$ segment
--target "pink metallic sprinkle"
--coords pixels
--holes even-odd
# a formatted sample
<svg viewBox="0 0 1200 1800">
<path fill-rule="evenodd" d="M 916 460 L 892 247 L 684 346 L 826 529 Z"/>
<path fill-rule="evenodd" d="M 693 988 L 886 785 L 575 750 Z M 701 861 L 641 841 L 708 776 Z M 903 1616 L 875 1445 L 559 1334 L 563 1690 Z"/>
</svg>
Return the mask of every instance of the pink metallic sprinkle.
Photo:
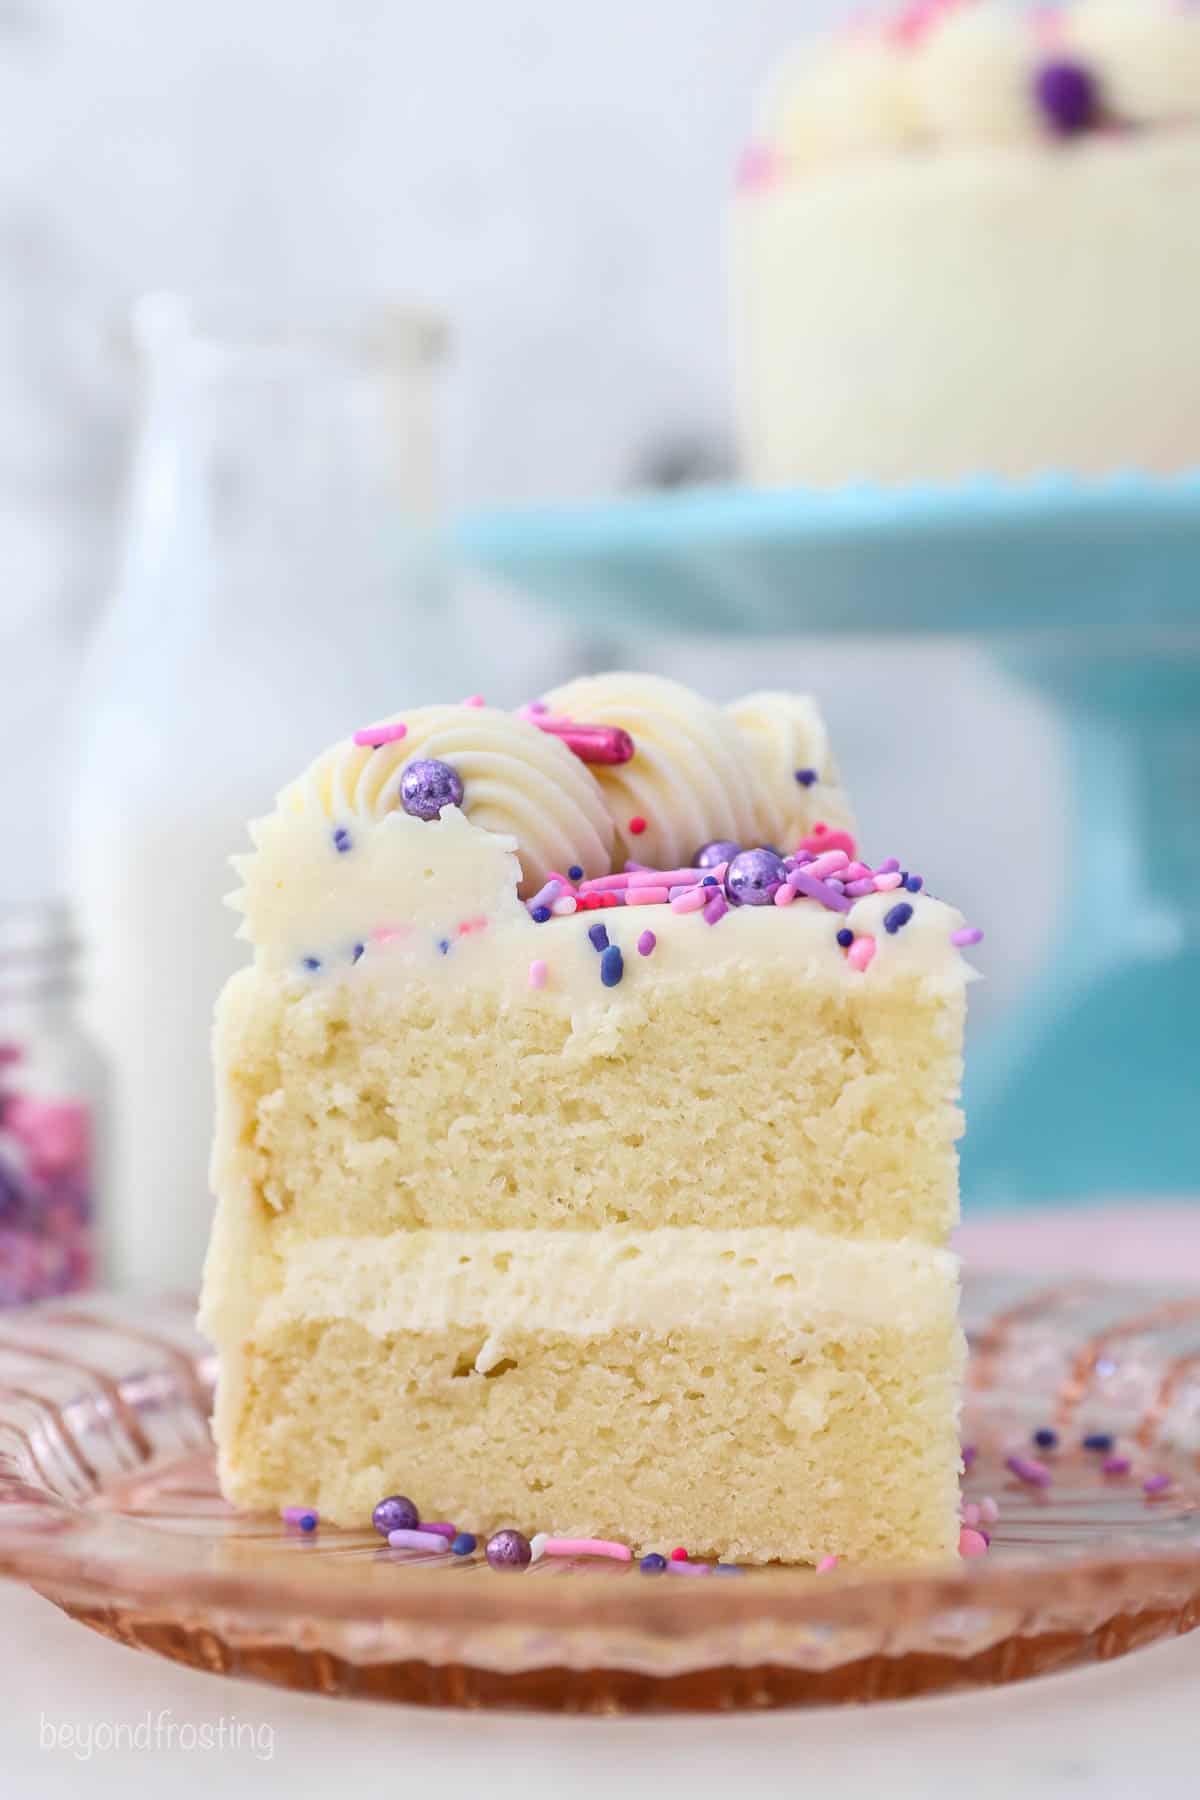
<svg viewBox="0 0 1200 1800">
<path fill-rule="evenodd" d="M 580 1539 L 548 1537 L 544 1540 L 543 1551 L 544 1556 L 568 1556 L 591 1555 L 611 1558 L 618 1561 L 629 1562 L 632 1556 L 630 1548 L 614 1541 L 585 1538 Z"/>
<path fill-rule="evenodd" d="M 707 907 L 712 890 L 699 886 L 695 886 L 684 891 L 670 901 L 672 911 L 679 914 L 686 914 Z"/>
<path fill-rule="evenodd" d="M 820 1574 L 831 1572 L 838 1567 L 839 1559 L 837 1555 L 831 1553 L 822 1557 L 816 1564 L 816 1573 Z"/>
<path fill-rule="evenodd" d="M 956 947 L 961 948 L 969 947 L 982 941 L 984 934 L 982 930 L 968 927 L 960 929 L 951 934 L 951 944 Z"/>
<path fill-rule="evenodd" d="M 999 1516 L 1000 1508 L 994 1497 L 987 1495 L 979 1503 L 980 1517 L 987 1523 L 995 1523 Z"/>
<path fill-rule="evenodd" d="M 670 889 L 666 886 L 651 886 L 635 887 L 631 886 L 625 893 L 626 906 L 633 906 L 657 904 L 666 904 L 670 898 Z"/>
<path fill-rule="evenodd" d="M 813 876 L 822 879 L 830 875 L 836 874 L 847 867 L 849 860 L 844 850 L 834 849 L 819 855 L 808 867 L 808 873 Z"/>
<path fill-rule="evenodd" d="M 373 748 L 399 741 L 407 736 L 408 728 L 404 722 L 388 723 L 358 730 L 353 734 L 353 741 L 356 746 Z"/>
<path fill-rule="evenodd" d="M 724 897 L 718 889 L 717 891 L 700 889 L 702 896 L 706 891 L 712 892 L 713 896 L 703 907 L 703 916 L 706 923 L 713 926 L 722 919 L 729 909 Z"/>
<path fill-rule="evenodd" d="M 704 1576 L 711 1574 L 711 1565 L 703 1562 L 696 1562 L 681 1560 L 668 1560 L 667 1567 L 667 1573 L 681 1575 Z"/>
<path fill-rule="evenodd" d="M 398 1529 L 388 1533 L 388 1543 L 391 1548 L 429 1551 L 437 1553 L 449 1553 L 450 1539 L 441 1532 L 416 1529 Z"/>
<path fill-rule="evenodd" d="M 528 983 L 531 989 L 541 989 L 546 985 L 548 970 L 548 964 L 543 959 L 536 959 L 529 964 Z"/>
<path fill-rule="evenodd" d="M 637 944 L 638 953 L 644 957 L 649 956 L 655 949 L 657 942 L 656 934 L 650 930 L 644 930 L 638 939 Z"/>
<path fill-rule="evenodd" d="M 816 900 L 830 910 L 843 913 L 851 911 L 851 903 L 844 894 L 838 892 L 813 876 L 808 869 L 793 869 L 787 878 L 790 886 L 810 898 Z"/>
<path fill-rule="evenodd" d="M 796 890 L 787 882 L 783 882 L 777 889 L 774 896 L 774 904 L 778 907 L 785 907 L 793 903 L 796 897 Z"/>
<path fill-rule="evenodd" d="M 623 728 L 598 725 L 576 724 L 538 715 L 530 721 L 549 734 L 558 737 L 562 743 L 585 763 L 610 766 L 621 765 L 630 761 L 635 756 L 635 744 L 631 736 Z"/>
<path fill-rule="evenodd" d="M 1121 1455 L 1114 1455 L 1106 1458 L 1102 1464 L 1103 1474 L 1110 1476 L 1125 1476 L 1131 1471 L 1131 1458 Z"/>
<path fill-rule="evenodd" d="M 881 892 L 894 891 L 902 886 L 901 876 L 899 872 L 884 872 L 876 875 L 874 882 L 875 890 Z"/>
<path fill-rule="evenodd" d="M 483 708 L 486 704 L 484 696 L 477 694 L 469 696 L 462 701 L 462 706 L 473 708 Z"/>
<path fill-rule="evenodd" d="M 959 1555 L 965 1558 L 973 1558 L 986 1554 L 988 1549 L 988 1540 L 984 1534 L 970 1527 L 964 1527 L 960 1530 L 959 1545 Z"/>
<path fill-rule="evenodd" d="M 577 911 L 577 899 L 572 895 L 563 895 L 551 903 L 551 913 L 556 916 L 571 916 Z"/>
<path fill-rule="evenodd" d="M 847 952 L 847 962 L 860 973 L 865 973 L 876 954 L 876 942 L 873 936 L 866 934 L 857 937 Z"/>
<path fill-rule="evenodd" d="M 1144 1493 L 1150 1496 L 1158 1495 L 1166 1491 L 1172 1484 L 1172 1478 L 1169 1474 L 1157 1473 L 1146 1478 L 1142 1484 Z"/>
<path fill-rule="evenodd" d="M 1052 1481 L 1051 1471 L 1046 1465 L 1035 1459 L 1014 1454 L 1007 1457 L 1005 1465 L 1010 1472 L 1026 1484 L 1038 1487 L 1048 1487 Z"/>
</svg>

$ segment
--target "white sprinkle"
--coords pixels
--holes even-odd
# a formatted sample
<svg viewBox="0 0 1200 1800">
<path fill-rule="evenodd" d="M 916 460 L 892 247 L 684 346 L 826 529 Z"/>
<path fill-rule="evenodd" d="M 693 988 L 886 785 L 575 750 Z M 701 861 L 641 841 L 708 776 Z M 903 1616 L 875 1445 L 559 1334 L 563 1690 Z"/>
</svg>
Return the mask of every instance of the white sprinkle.
<svg viewBox="0 0 1200 1800">
<path fill-rule="evenodd" d="M 550 1534 L 542 1532 L 534 1535 L 530 1541 L 531 1561 L 535 1562 L 541 1559 L 544 1553 L 545 1547 L 549 1539 Z"/>
</svg>

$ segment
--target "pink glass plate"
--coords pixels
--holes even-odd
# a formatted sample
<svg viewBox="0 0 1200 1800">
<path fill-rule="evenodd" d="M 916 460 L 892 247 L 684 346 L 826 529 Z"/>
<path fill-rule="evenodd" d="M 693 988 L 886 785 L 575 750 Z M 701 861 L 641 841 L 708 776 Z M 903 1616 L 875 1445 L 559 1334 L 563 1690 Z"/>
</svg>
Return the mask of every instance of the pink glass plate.
<svg viewBox="0 0 1200 1800">
<path fill-rule="evenodd" d="M 216 1491 L 207 1422 L 214 1363 L 193 1327 L 188 1297 L 134 1303 L 99 1297 L 0 1315 L 0 1572 L 26 1581 L 73 1615 L 108 1636 L 200 1668 L 323 1692 L 427 1703 L 601 1710 L 708 1709 L 871 1700 L 1007 1681 L 1122 1652 L 1200 1623 L 1200 1293 L 1081 1280 L 1053 1285 L 996 1273 L 968 1281 L 965 1313 L 973 1352 L 964 1437 L 979 1448 L 964 1487 L 968 1501 L 992 1493 L 1002 1508 L 989 1555 L 937 1572 L 862 1575 L 773 1568 L 735 1579 L 649 1580 L 625 1565 L 544 1561 L 522 1574 L 496 1574 L 482 1562 L 391 1553 L 373 1533 L 323 1530 L 311 1539 L 226 1507 Z M 1005 1457 L 1046 1424 L 1062 1435 L 1049 1489 L 1030 1488 L 1005 1471 Z M 1084 1432 L 1113 1431 L 1133 1463 L 1129 1475 L 1103 1475 L 1101 1457 L 1080 1447 Z M 1141 1483 L 1149 1475 L 1170 1474 L 1167 1491 L 1149 1498 Z"/>
</svg>

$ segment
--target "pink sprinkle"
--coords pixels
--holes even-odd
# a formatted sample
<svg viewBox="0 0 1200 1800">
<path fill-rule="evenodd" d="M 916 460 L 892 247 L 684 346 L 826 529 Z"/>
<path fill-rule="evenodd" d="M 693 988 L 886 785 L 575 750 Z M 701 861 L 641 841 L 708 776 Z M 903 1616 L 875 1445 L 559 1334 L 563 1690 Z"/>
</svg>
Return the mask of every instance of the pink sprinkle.
<svg viewBox="0 0 1200 1800">
<path fill-rule="evenodd" d="M 477 694 L 468 697 L 463 700 L 461 704 L 466 707 L 475 708 L 483 708 L 486 704 L 484 697 Z"/>
<path fill-rule="evenodd" d="M 1106 1458 L 1102 1464 L 1103 1474 L 1110 1476 L 1123 1476 L 1129 1473 L 1132 1465 L 1129 1457 L 1121 1455 L 1114 1455 Z"/>
<path fill-rule="evenodd" d="M 680 1575 L 705 1576 L 711 1574 L 711 1566 L 706 1563 L 680 1559 L 668 1561 L 667 1568 L 668 1573 Z"/>
<path fill-rule="evenodd" d="M 1046 1465 L 1035 1459 L 1013 1454 L 1007 1457 L 1005 1467 L 1020 1480 L 1031 1486 L 1048 1487 L 1052 1481 L 1051 1471 Z"/>
<path fill-rule="evenodd" d="M 865 973 L 876 954 L 876 939 L 867 933 L 856 938 L 847 951 L 847 962 L 859 972 Z"/>
<path fill-rule="evenodd" d="M 381 945 L 386 945 L 396 942 L 402 941 L 410 935 L 413 928 L 405 923 L 400 925 L 382 926 L 375 929 L 371 934 L 372 941 Z"/>
<path fill-rule="evenodd" d="M 847 882 L 855 882 L 871 876 L 873 886 L 873 874 L 868 866 L 859 861 L 854 861 L 849 863 L 844 872 Z"/>
<path fill-rule="evenodd" d="M 986 1554 L 988 1547 L 988 1540 L 984 1534 L 970 1527 L 964 1527 L 960 1530 L 959 1543 L 959 1555 L 965 1558 L 973 1558 Z"/>
<path fill-rule="evenodd" d="M 543 988 L 546 984 L 548 972 L 548 966 L 545 960 L 536 959 L 529 964 L 528 981 L 530 988 L 537 989 Z"/>
<path fill-rule="evenodd" d="M 644 886 L 638 887 L 630 886 L 626 891 L 626 905 L 631 906 L 658 904 L 666 904 L 670 898 L 670 889 L 665 886 Z"/>
<path fill-rule="evenodd" d="M 420 1523 L 420 1529 L 424 1532 L 436 1533 L 451 1539 L 458 1535 L 458 1528 L 450 1522 L 428 1522 L 422 1519 Z"/>
<path fill-rule="evenodd" d="M 1146 1478 L 1142 1484 L 1144 1493 L 1150 1496 L 1164 1493 L 1172 1484 L 1172 1478 L 1169 1474 L 1157 1473 Z"/>
<path fill-rule="evenodd" d="M 963 1504 L 961 1511 L 961 1520 L 964 1525 L 974 1527 L 979 1524 L 982 1516 L 981 1508 L 978 1503 L 968 1502 Z"/>
<path fill-rule="evenodd" d="M 831 1553 L 822 1557 L 816 1564 L 816 1573 L 820 1574 L 831 1572 L 838 1567 L 839 1559 L 837 1555 Z"/>
<path fill-rule="evenodd" d="M 630 1562 L 632 1554 L 629 1547 L 614 1541 L 585 1538 L 578 1539 L 549 1537 L 544 1540 L 543 1551 L 544 1556 L 567 1556 L 592 1555 L 611 1558 L 618 1561 Z"/>
<path fill-rule="evenodd" d="M 774 904 L 778 907 L 785 907 L 793 903 L 796 897 L 796 890 L 787 882 L 783 882 L 777 889 L 774 896 Z"/>
<path fill-rule="evenodd" d="M 628 885 L 632 888 L 663 885 L 668 887 L 676 885 L 689 885 L 700 880 L 711 871 L 692 868 L 682 868 L 670 870 L 658 870 L 640 867 L 630 872 Z"/>
<path fill-rule="evenodd" d="M 987 1495 L 979 1503 L 980 1516 L 987 1523 L 995 1523 L 999 1516 L 999 1506 L 994 1497 Z"/>
<path fill-rule="evenodd" d="M 950 941 L 955 947 L 964 948 L 974 945 L 982 941 L 984 935 L 983 931 L 977 928 L 963 928 L 952 933 Z"/>
<path fill-rule="evenodd" d="M 542 715 L 548 713 L 549 709 L 547 704 L 543 701 L 535 701 L 528 703 L 527 708 L 521 709 L 535 715 Z"/>
<path fill-rule="evenodd" d="M 396 1529 L 388 1534 L 388 1544 L 393 1549 L 409 1549 L 445 1553 L 449 1552 L 450 1539 L 441 1531 Z"/>
<path fill-rule="evenodd" d="M 819 855 L 808 867 L 808 873 L 820 879 L 837 874 L 848 866 L 849 859 L 843 850 L 835 849 Z"/>
<path fill-rule="evenodd" d="M 674 913 L 687 914 L 707 906 L 711 890 L 697 886 L 686 890 L 670 901 L 671 909 Z"/>
<path fill-rule="evenodd" d="M 876 875 L 874 883 L 876 892 L 883 892 L 892 891 L 902 886 L 902 880 L 899 872 L 889 872 Z"/>
<path fill-rule="evenodd" d="M 650 930 L 645 930 L 640 936 L 637 942 L 638 953 L 644 957 L 649 956 L 655 949 L 657 942 L 656 934 Z"/>
<path fill-rule="evenodd" d="M 704 906 L 703 915 L 705 922 L 710 925 L 714 925 L 722 919 L 729 910 L 723 895 L 717 890 Z M 706 890 L 701 889 L 702 896 Z"/>
<path fill-rule="evenodd" d="M 405 723 L 397 722 L 360 729 L 354 733 L 353 742 L 356 746 L 373 748 L 399 741 L 406 737 L 408 729 Z"/>
<path fill-rule="evenodd" d="M 854 838 L 847 832 L 830 830 L 824 823 L 818 822 L 807 836 L 801 841 L 801 848 L 809 851 L 815 856 L 830 850 L 839 849 L 844 850 L 849 858 L 854 856 L 856 847 Z"/>
<path fill-rule="evenodd" d="M 632 876 L 628 872 L 608 875 L 587 880 L 579 884 L 578 892 L 583 893 L 625 890 L 629 886 Z"/>
<path fill-rule="evenodd" d="M 746 147 L 739 160 L 736 175 L 736 187 L 743 192 L 761 192 L 771 185 L 776 175 L 778 167 L 777 159 L 771 149 L 766 146 L 751 144 Z"/>
<path fill-rule="evenodd" d="M 302 1519 L 309 1517 L 319 1520 L 319 1515 L 316 1508 L 307 1506 L 285 1506 L 280 1513 L 283 1521 L 289 1524 L 298 1525 Z"/>
</svg>

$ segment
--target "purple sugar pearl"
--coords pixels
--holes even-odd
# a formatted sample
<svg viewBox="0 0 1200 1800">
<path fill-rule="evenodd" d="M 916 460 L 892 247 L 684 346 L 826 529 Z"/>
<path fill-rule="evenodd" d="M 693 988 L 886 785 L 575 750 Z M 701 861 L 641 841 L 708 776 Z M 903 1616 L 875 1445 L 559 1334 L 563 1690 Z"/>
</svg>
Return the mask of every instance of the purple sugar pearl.
<svg viewBox="0 0 1200 1800">
<path fill-rule="evenodd" d="M 1043 65 L 1037 73 L 1034 85 L 1035 98 L 1051 129 L 1062 136 L 1074 135 L 1086 130 L 1096 121 L 1098 110 L 1098 92 L 1095 78 L 1085 66 L 1069 60 L 1056 60 Z"/>
<path fill-rule="evenodd" d="M 486 1545 L 486 1560 L 493 1569 L 502 1570 L 524 1567 L 530 1563 L 532 1554 L 529 1539 L 516 1529 L 503 1529 L 490 1537 Z"/>
<path fill-rule="evenodd" d="M 444 808 L 461 805 L 464 792 L 463 782 L 457 771 L 450 765 L 435 759 L 415 759 L 406 765 L 401 777 L 400 788 L 401 804 L 405 813 L 427 821 L 437 819 Z"/>
<path fill-rule="evenodd" d="M 772 850 L 761 848 L 741 852 L 731 860 L 725 879 L 726 893 L 731 904 L 759 906 L 772 903 L 776 892 L 785 880 L 786 872 L 781 857 Z"/>
<path fill-rule="evenodd" d="M 700 847 L 692 856 L 692 868 L 709 869 L 731 861 L 740 853 L 741 846 L 733 841 L 725 840 L 714 840 Z"/>
<path fill-rule="evenodd" d="M 392 1530 L 411 1530 L 417 1528 L 419 1517 L 417 1508 L 407 1496 L 394 1495 L 381 1500 L 373 1510 L 372 1523 L 379 1534 L 386 1538 Z"/>
</svg>

